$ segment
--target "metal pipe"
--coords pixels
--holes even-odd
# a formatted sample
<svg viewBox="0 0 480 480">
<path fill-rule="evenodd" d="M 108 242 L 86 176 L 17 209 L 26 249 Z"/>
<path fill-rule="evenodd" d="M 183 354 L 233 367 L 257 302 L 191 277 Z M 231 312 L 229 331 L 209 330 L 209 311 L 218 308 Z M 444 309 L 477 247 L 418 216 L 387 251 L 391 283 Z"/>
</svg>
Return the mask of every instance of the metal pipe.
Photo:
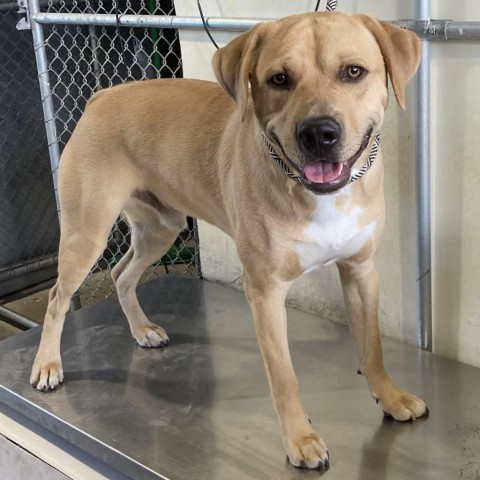
<svg viewBox="0 0 480 480">
<path fill-rule="evenodd" d="M 20 314 L 11 310 L 4 306 L 0 306 L 0 316 L 16 324 L 24 327 L 28 329 L 34 328 L 39 326 L 39 324 Z"/>
<path fill-rule="evenodd" d="M 480 37 L 480 22 L 451 21 L 446 24 L 445 36 L 447 40 L 451 39 L 472 40 L 478 40 Z"/>
<path fill-rule="evenodd" d="M 54 189 L 58 216 L 60 213 L 58 195 L 58 171 L 60 156 L 55 119 L 55 112 L 50 84 L 48 68 L 48 64 L 43 31 L 43 27 L 35 21 L 31 23 L 33 43 L 36 61 L 45 124 Z M 39 0 L 28 0 L 28 7 L 30 11 L 30 18 L 40 12 Z"/>
<path fill-rule="evenodd" d="M 198 229 L 198 224 L 196 219 L 193 219 L 193 233 L 195 248 L 195 262 L 196 278 L 203 279 L 203 274 L 201 268 L 200 244 L 200 241 Z"/>
<path fill-rule="evenodd" d="M 432 351 L 432 299 L 431 276 L 431 223 L 430 200 L 430 69 L 430 45 L 428 40 L 422 40 L 422 60 L 415 81 L 415 125 L 416 133 L 415 138 L 416 176 L 415 180 L 416 190 L 417 252 L 417 305 L 418 327 L 418 347 L 424 350 Z M 430 0 L 415 0 L 415 19 L 428 19 L 430 14 Z"/>
<path fill-rule="evenodd" d="M 159 16 L 151 15 L 135 15 L 125 14 L 118 17 L 118 22 L 120 26 L 136 27 L 150 27 L 184 29 L 194 29 L 203 30 L 204 26 L 200 17 Z M 114 14 L 84 14 L 62 13 L 45 13 L 37 12 L 31 16 L 37 23 L 44 24 L 98 25 L 105 26 L 117 26 L 117 16 Z M 210 29 L 242 32 L 247 30 L 259 23 L 273 19 L 255 19 L 235 18 L 211 17 L 206 19 L 206 23 Z"/>
<path fill-rule="evenodd" d="M 480 40 L 480 22 L 450 21 L 436 21 L 431 28 L 423 23 L 417 24 L 409 19 L 391 22 L 412 29 L 422 38 L 427 38 L 431 40 L 452 40 L 456 39 L 469 40 Z M 142 15 L 135 15 L 125 14 L 118 17 L 119 26 L 138 27 L 172 28 L 182 30 L 203 30 L 204 26 L 200 17 L 193 17 Z M 48 13 L 38 12 L 31 16 L 35 22 L 43 24 L 89 25 L 112 26 L 117 26 L 117 18 L 115 14 L 100 14 Z M 205 21 L 209 29 L 223 31 L 243 32 L 262 22 L 276 20 L 272 18 L 240 18 L 210 17 Z M 443 27 L 437 28 L 437 23 Z"/>
<path fill-rule="evenodd" d="M 41 269 L 46 267 L 50 267 L 55 266 L 58 262 L 58 255 L 54 254 L 40 259 L 36 259 L 22 263 L 7 266 L 7 267 L 0 269 L 0 282 L 9 280 L 14 276 L 27 275 L 33 271 Z"/>
</svg>

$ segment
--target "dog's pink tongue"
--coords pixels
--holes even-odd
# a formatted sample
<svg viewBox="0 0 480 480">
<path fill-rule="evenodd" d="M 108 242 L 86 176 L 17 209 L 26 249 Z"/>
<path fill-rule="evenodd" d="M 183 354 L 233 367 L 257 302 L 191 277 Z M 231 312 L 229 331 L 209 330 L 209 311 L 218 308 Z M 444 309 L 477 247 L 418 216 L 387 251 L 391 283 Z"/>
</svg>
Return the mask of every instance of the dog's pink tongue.
<svg viewBox="0 0 480 480">
<path fill-rule="evenodd" d="M 307 179 L 314 183 L 327 183 L 335 180 L 339 176 L 342 171 L 343 167 L 343 163 L 337 163 L 321 161 L 313 164 L 308 164 L 304 169 L 304 173 Z"/>
</svg>

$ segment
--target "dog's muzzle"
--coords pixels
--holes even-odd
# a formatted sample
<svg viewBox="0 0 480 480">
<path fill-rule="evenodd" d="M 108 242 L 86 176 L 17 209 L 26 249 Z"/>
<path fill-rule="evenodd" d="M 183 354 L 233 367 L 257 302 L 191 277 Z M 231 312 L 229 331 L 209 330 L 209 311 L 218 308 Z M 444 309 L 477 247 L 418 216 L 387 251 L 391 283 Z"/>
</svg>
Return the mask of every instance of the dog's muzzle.
<svg viewBox="0 0 480 480">
<path fill-rule="evenodd" d="M 307 188 L 318 194 L 325 194 L 332 193 L 342 188 L 350 182 L 352 167 L 364 152 L 370 141 L 373 130 L 374 129 L 370 128 L 363 137 L 361 145 L 354 155 L 345 161 L 339 162 L 324 160 L 314 160 L 306 163 L 303 167 L 302 171 L 304 178 L 304 183 Z M 329 154 L 340 137 L 329 147 L 320 146 L 323 155 L 315 158 L 328 158 Z"/>
<path fill-rule="evenodd" d="M 315 160 L 315 158 L 327 157 L 341 136 L 341 128 L 339 124 L 328 117 L 322 117 L 302 123 L 297 130 L 297 137 L 300 147 L 307 158 L 313 159 L 301 167 L 295 164 L 286 154 L 277 136 L 272 132 L 275 143 L 282 152 L 284 160 L 277 154 L 264 133 L 262 136 L 270 155 L 280 168 L 291 178 L 301 183 L 308 189 L 317 194 L 329 194 L 337 191 L 349 183 L 360 178 L 368 171 L 376 157 L 379 147 L 379 134 L 377 134 L 367 161 L 360 170 L 352 174 L 352 168 L 364 152 L 370 142 L 374 127 L 369 128 L 362 140 L 360 147 L 354 155 L 345 161 L 341 162 L 335 162 L 324 160 Z"/>
<path fill-rule="evenodd" d="M 302 122 L 297 128 L 296 134 L 297 142 L 305 156 L 312 159 L 324 158 L 331 154 L 333 149 L 341 138 L 342 132 L 340 124 L 332 117 L 323 116 L 323 117 L 308 119 Z"/>
</svg>

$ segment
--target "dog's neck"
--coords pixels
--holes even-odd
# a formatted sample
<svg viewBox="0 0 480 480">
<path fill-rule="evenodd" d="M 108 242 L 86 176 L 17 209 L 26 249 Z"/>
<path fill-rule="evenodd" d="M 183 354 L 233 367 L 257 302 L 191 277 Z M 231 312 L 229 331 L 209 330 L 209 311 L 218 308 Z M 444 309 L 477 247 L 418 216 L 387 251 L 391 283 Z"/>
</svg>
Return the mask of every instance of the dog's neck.
<svg viewBox="0 0 480 480">
<path fill-rule="evenodd" d="M 281 170 L 290 178 L 302 184 L 302 175 L 293 171 L 281 157 L 277 154 L 272 145 L 263 132 L 261 132 L 261 136 L 270 156 Z M 350 176 L 350 183 L 361 178 L 372 166 L 379 150 L 380 137 L 380 133 L 377 133 L 367 160 L 361 169 Z"/>
</svg>

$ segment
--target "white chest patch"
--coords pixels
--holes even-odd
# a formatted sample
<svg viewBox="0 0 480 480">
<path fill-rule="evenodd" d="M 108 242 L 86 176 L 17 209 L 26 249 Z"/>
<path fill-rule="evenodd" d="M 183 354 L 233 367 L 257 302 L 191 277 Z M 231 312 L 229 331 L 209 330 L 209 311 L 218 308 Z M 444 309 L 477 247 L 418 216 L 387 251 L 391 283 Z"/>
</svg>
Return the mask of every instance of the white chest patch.
<svg viewBox="0 0 480 480">
<path fill-rule="evenodd" d="M 302 238 L 296 242 L 296 251 L 299 256 L 299 260 L 305 274 L 320 266 L 331 264 L 339 260 L 349 258 L 360 250 L 365 244 L 374 231 L 376 224 L 375 220 L 367 225 L 360 225 L 358 220 L 362 213 L 361 208 L 348 205 L 349 187 L 338 194 L 317 197 L 317 206 L 310 223 L 303 232 Z M 335 206 L 340 195 L 346 195 L 344 206 L 341 211 Z"/>
</svg>

